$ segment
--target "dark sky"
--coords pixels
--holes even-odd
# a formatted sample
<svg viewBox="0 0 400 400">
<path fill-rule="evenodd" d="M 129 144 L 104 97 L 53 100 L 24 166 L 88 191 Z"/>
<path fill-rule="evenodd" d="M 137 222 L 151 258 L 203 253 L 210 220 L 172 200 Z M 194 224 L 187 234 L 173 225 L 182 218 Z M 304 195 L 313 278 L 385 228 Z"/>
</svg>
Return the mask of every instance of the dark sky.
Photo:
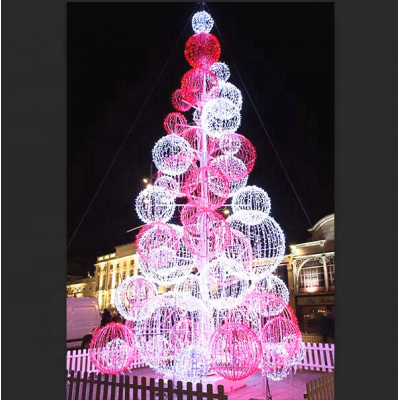
<svg viewBox="0 0 400 400">
<path fill-rule="evenodd" d="M 333 3 L 207 3 L 242 78 L 312 223 L 334 211 L 334 20 Z M 197 3 L 68 3 L 67 59 L 68 67 L 67 85 L 68 95 L 68 201 L 67 236 L 70 240 L 175 45 Z M 115 246 L 132 241 L 135 235 L 126 230 L 142 224 L 135 214 L 134 201 L 143 186 L 142 179 L 149 176 L 152 148 L 157 140 L 166 134 L 163 128 L 164 117 L 173 110 L 170 100 L 171 93 L 179 87 L 181 78 L 190 67 L 183 55 L 185 42 L 194 33 L 189 23 L 148 102 L 68 249 L 68 257 L 82 261 L 88 267 L 95 262 L 95 257 L 113 251 Z M 260 186 L 270 195 L 272 202 L 272 215 L 282 227 L 290 244 L 307 240 L 309 224 L 260 123 L 226 49 L 221 41 L 221 60 L 230 65 L 232 82 L 243 92 L 242 122 L 238 132 L 247 136 L 257 149 L 258 159 L 247 184 Z M 215 28 L 211 32 L 220 39 Z"/>
</svg>

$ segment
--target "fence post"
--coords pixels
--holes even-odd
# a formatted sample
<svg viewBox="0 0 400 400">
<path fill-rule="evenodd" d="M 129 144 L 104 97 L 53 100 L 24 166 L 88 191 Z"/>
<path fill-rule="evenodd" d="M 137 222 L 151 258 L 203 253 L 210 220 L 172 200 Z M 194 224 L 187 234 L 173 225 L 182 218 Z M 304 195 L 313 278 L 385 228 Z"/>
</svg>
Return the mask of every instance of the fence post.
<svg viewBox="0 0 400 400">
<path fill-rule="evenodd" d="M 142 377 L 141 380 L 141 400 L 146 400 L 147 384 L 146 377 Z"/>
</svg>

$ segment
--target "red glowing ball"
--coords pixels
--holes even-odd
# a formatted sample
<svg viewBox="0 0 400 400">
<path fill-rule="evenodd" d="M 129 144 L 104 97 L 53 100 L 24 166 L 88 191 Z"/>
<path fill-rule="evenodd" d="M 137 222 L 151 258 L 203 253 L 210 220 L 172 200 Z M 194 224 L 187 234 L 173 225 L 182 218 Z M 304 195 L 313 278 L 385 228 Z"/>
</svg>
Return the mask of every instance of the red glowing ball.
<svg viewBox="0 0 400 400">
<path fill-rule="evenodd" d="M 218 61 L 220 56 L 221 52 L 220 44 L 215 36 L 209 33 L 200 33 L 194 35 L 190 37 L 186 43 L 184 53 L 187 60 L 192 67 L 197 68 L 209 68 L 213 64 Z"/>
<path fill-rule="evenodd" d="M 229 195 L 229 182 L 227 178 L 219 169 L 210 166 L 208 167 L 202 167 L 195 170 L 186 181 L 184 186 L 182 187 L 182 191 L 186 194 L 189 201 L 198 207 L 204 208 L 208 208 L 212 210 L 216 209 L 224 204 Z"/>
<path fill-rule="evenodd" d="M 142 228 L 136 238 L 136 244 L 137 252 L 144 261 L 153 265 L 154 266 L 161 266 L 166 264 L 171 261 L 178 251 L 179 243 L 178 235 L 173 227 L 163 222 L 153 222 Z"/>
<path fill-rule="evenodd" d="M 172 104 L 175 109 L 182 112 L 188 111 L 191 107 L 191 104 L 185 100 L 184 94 L 182 90 L 178 89 L 173 92 L 171 99 Z"/>
<path fill-rule="evenodd" d="M 202 258 L 212 258 L 222 253 L 230 243 L 230 227 L 223 216 L 213 211 L 205 209 L 202 209 L 190 217 L 184 226 L 183 241 L 192 254 Z"/>
<path fill-rule="evenodd" d="M 216 98 L 218 94 L 218 80 L 215 74 L 208 70 L 200 68 L 195 68 L 190 70 L 183 76 L 181 84 L 181 88 L 186 101 L 195 106 L 201 106 L 205 102 L 213 98 Z"/>
<path fill-rule="evenodd" d="M 98 370 L 107 374 L 118 374 L 128 369 L 134 360 L 137 353 L 133 331 L 122 324 L 118 323 L 110 323 L 97 331 L 90 342 L 89 349 L 89 357 Z"/>
<path fill-rule="evenodd" d="M 250 328 L 244 324 L 230 323 L 226 323 L 218 328 L 211 337 L 210 346 L 211 368 L 224 378 L 235 381 L 244 379 L 252 375 L 257 370 L 261 360 L 261 355 L 262 349 L 261 344 L 257 337 L 256 333 Z"/>
<path fill-rule="evenodd" d="M 169 113 L 164 120 L 164 128 L 168 134 L 174 134 L 181 135 L 187 128 L 188 123 L 185 117 L 185 116 L 180 113 L 176 112 L 172 113 Z"/>
</svg>

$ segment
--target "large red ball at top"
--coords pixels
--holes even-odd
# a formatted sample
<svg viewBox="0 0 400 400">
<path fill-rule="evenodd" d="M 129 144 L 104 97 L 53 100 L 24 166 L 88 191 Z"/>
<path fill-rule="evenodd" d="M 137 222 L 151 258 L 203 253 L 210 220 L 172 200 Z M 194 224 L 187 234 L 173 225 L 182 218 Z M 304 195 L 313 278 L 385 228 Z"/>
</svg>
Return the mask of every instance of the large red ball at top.
<svg viewBox="0 0 400 400">
<path fill-rule="evenodd" d="M 209 68 L 213 64 L 218 61 L 220 56 L 221 50 L 220 45 L 216 37 L 212 34 L 203 32 L 190 37 L 186 44 L 184 53 L 187 60 L 192 67 L 197 68 Z"/>
</svg>

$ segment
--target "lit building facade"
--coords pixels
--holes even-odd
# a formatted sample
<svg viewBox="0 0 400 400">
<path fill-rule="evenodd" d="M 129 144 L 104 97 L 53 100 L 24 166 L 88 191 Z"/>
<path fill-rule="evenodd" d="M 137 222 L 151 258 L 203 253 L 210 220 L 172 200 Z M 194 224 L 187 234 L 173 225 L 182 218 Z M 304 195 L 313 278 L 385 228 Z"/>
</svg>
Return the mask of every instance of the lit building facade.
<svg viewBox="0 0 400 400">
<path fill-rule="evenodd" d="M 67 297 L 96 297 L 97 286 L 95 278 L 90 276 L 87 278 L 79 278 L 75 279 L 72 277 L 67 277 Z"/>
<path fill-rule="evenodd" d="M 291 305 L 295 311 L 301 328 L 307 329 L 315 321 L 322 315 L 334 318 L 335 267 L 334 236 L 334 213 L 323 218 L 314 225 L 309 231 L 312 236 L 308 242 L 290 245 L 291 253 L 285 257 L 284 262 L 281 266 L 281 269 L 287 268 L 287 283 L 291 294 L 290 299 Z"/>
</svg>

